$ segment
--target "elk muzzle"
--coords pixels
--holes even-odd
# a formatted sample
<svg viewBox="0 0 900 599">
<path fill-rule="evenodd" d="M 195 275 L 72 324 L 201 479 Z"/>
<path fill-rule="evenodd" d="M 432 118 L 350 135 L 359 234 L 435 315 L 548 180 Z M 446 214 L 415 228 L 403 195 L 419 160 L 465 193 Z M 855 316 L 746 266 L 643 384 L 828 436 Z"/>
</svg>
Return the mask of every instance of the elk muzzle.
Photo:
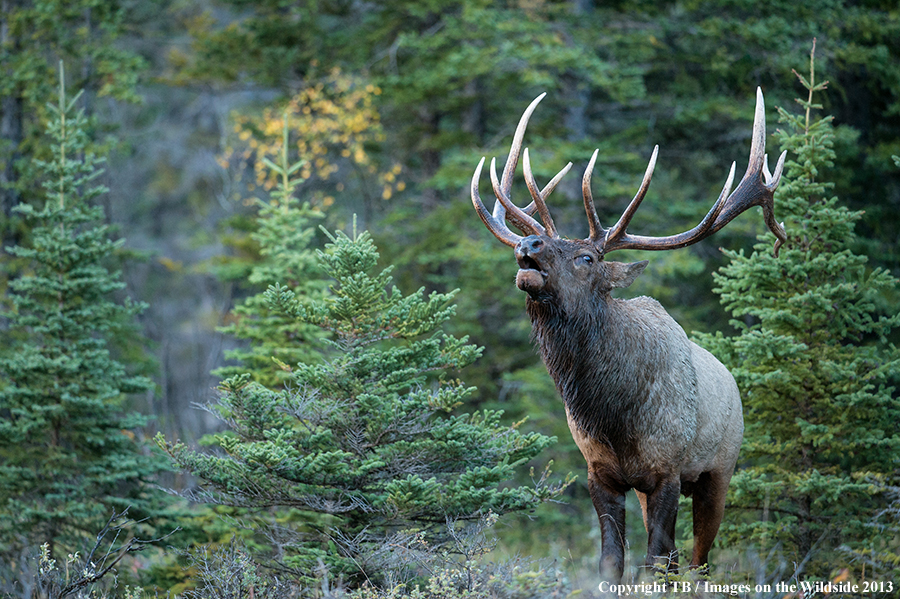
<svg viewBox="0 0 900 599">
<path fill-rule="evenodd" d="M 546 284 L 547 272 L 542 268 L 542 264 L 545 259 L 547 245 L 544 239 L 536 235 L 531 235 L 520 240 L 515 248 L 515 255 L 520 269 L 517 274 L 516 279 L 517 288 L 533 294 L 542 290 Z"/>
</svg>

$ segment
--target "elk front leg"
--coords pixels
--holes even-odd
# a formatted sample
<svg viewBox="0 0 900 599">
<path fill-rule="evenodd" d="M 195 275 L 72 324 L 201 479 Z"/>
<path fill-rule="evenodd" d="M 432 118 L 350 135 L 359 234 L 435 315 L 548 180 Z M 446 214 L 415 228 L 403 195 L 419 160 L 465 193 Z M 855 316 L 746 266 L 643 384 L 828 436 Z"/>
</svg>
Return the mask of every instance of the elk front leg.
<svg viewBox="0 0 900 599">
<path fill-rule="evenodd" d="M 677 571 L 678 567 L 677 556 L 675 552 L 675 528 L 680 490 L 680 480 L 664 482 L 646 496 L 646 524 L 648 531 L 648 550 L 646 562 L 646 566 L 657 567 L 664 571 Z"/>
<path fill-rule="evenodd" d="M 622 579 L 624 568 L 625 527 L 625 495 L 604 482 L 593 470 L 589 470 L 588 477 L 588 484 L 591 498 L 598 516 L 601 532 L 601 550 L 600 573 L 603 578 L 616 582 Z"/>
</svg>

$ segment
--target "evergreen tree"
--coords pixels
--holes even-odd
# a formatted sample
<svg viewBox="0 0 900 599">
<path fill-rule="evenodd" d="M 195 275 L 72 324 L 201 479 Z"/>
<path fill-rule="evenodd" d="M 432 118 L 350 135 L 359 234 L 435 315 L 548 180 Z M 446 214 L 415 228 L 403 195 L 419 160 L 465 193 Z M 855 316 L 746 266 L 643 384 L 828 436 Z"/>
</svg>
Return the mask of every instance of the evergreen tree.
<svg viewBox="0 0 900 599">
<path fill-rule="evenodd" d="M 97 97 L 108 97 L 130 102 L 138 102 L 137 79 L 147 65 L 139 54 L 123 47 L 122 39 L 137 29 L 133 21 L 143 11 L 115 0 L 8 0 L 0 4 L 0 225 L 7 226 L 6 219 L 17 204 L 35 199 L 30 195 L 36 185 L 26 156 L 42 150 L 38 140 L 42 134 L 43 106 L 54 97 L 53 74 L 60 59 L 77 68 L 71 69 L 76 88 L 86 90 L 82 101 L 90 118 Z M 2 230 L 4 237 L 8 242 L 7 231 Z"/>
<path fill-rule="evenodd" d="M 315 255 L 308 247 L 313 237 L 313 229 L 309 226 L 312 219 L 321 218 L 322 214 L 296 197 L 296 189 L 304 180 L 296 175 L 304 161 L 290 162 L 288 156 L 288 127 L 285 118 L 280 165 L 262 158 L 271 172 L 279 178 L 268 200 L 254 199 L 259 208 L 255 224 L 257 228 L 250 238 L 258 247 L 258 260 L 250 264 L 246 277 L 248 283 L 261 290 L 236 305 L 229 318 L 230 323 L 219 331 L 246 341 L 249 346 L 226 352 L 226 357 L 237 361 L 238 365 L 221 368 L 215 373 L 225 377 L 250 372 L 254 380 L 266 386 L 272 387 L 283 381 L 291 365 L 313 359 L 317 354 L 311 346 L 315 341 L 317 329 L 282 313 L 271 311 L 264 289 L 278 282 L 302 298 L 311 299 L 322 295 L 324 284 L 319 276 Z"/>
<path fill-rule="evenodd" d="M 141 484 L 163 468 L 163 462 L 147 454 L 132 429 L 145 425 L 146 417 L 123 411 L 125 394 L 145 391 L 152 386 L 148 379 L 130 374 L 128 366 L 111 357 L 110 342 L 131 334 L 135 317 L 144 307 L 127 299 L 119 304 L 110 296 L 124 287 L 119 275 L 106 266 L 121 243 L 112 241 L 103 220 L 103 209 L 90 201 L 106 190 L 96 182 L 102 160 L 89 151 L 84 112 L 76 109 L 79 98 L 67 99 L 61 77 L 58 104 L 49 106 L 53 118 L 48 127 L 53 159 L 49 162 L 34 161 L 44 180 L 45 199 L 42 209 L 23 204 L 16 208 L 32 226 L 30 246 L 13 246 L 9 251 L 28 265 L 26 274 L 10 282 L 11 311 L 6 312 L 9 346 L 0 356 L 0 544 L 6 556 L 47 543 L 50 557 L 65 555 L 64 550 L 79 545 L 82 536 L 98 532 L 111 514 L 132 505 L 131 515 L 146 515 L 152 503 Z"/>
<path fill-rule="evenodd" d="M 450 414 L 473 389 L 456 380 L 434 374 L 467 366 L 481 350 L 439 330 L 454 312 L 450 294 L 404 294 L 391 286 L 390 268 L 377 272 L 378 252 L 366 232 L 350 238 L 340 232 L 331 238 L 330 251 L 318 254 L 324 271 L 336 280 L 330 295 L 308 305 L 280 285 L 269 290 L 272 307 L 330 333 L 332 353 L 325 362 L 299 365 L 293 370 L 289 388 L 275 391 L 253 382 L 248 374 L 223 381 L 216 409 L 232 430 L 215 438 L 227 456 L 202 454 L 157 437 L 178 465 L 206 482 L 207 499 L 228 505 L 255 508 L 293 508 L 293 521 L 280 521 L 269 541 L 282 549 L 278 561 L 306 582 L 324 564 L 331 575 L 353 581 L 380 580 L 400 568 L 404 558 L 451 547 L 456 528 L 487 515 L 531 508 L 561 491 L 560 486 L 503 486 L 520 466 L 550 444 L 553 439 L 500 424 L 501 412 Z"/>
<path fill-rule="evenodd" d="M 731 262 L 716 275 L 717 293 L 734 318 L 735 336 L 702 336 L 703 343 L 730 367 L 742 391 L 746 425 L 741 467 L 732 480 L 730 522 L 724 531 L 734 539 L 751 539 L 767 550 L 780 543 L 787 563 L 806 564 L 807 574 L 826 575 L 838 565 L 836 548 L 879 551 L 888 540 L 868 523 L 886 506 L 885 485 L 898 467 L 900 404 L 890 383 L 900 366 L 900 354 L 885 338 L 900 321 L 896 308 L 882 315 L 876 307 L 897 288 L 897 280 L 884 270 L 866 268 L 867 257 L 853 254 L 854 225 L 861 215 L 840 204 L 824 174 L 834 158 L 832 118 L 815 118 L 814 94 L 823 91 L 827 83 L 816 83 L 813 53 L 808 79 L 797 74 L 809 97 L 798 101 L 805 111 L 798 115 L 779 110 L 785 129 L 776 135 L 789 156 L 777 203 L 790 237 L 776 258 L 771 252 L 771 239 L 756 246 L 752 254 L 726 252 Z"/>
</svg>

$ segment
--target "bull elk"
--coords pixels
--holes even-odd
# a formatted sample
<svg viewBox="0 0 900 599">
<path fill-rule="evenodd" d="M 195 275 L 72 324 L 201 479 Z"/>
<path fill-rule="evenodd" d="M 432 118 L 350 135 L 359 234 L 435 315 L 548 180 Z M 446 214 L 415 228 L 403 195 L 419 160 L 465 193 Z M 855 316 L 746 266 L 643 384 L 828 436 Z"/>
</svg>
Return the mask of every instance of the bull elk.
<svg viewBox="0 0 900 599">
<path fill-rule="evenodd" d="M 691 567 L 704 567 L 723 516 L 726 492 L 736 463 L 744 431 L 740 395 L 732 375 L 713 355 L 689 340 L 683 330 L 656 300 L 646 297 L 623 300 L 611 297 L 612 289 L 628 287 L 644 269 L 648 261 L 627 264 L 605 260 L 610 252 L 626 249 L 667 250 L 689 246 L 715 233 L 748 208 L 761 205 L 768 228 L 776 235 L 775 255 L 786 238 L 783 226 L 774 220 L 773 194 L 780 180 L 785 157 L 783 152 L 772 176 L 765 155 L 765 118 L 762 92 L 758 90 L 749 165 L 733 193 L 734 163 L 721 194 L 701 222 L 689 231 L 665 237 L 636 236 L 625 231 L 648 190 L 659 149 L 655 147 L 638 191 L 617 222 L 608 230 L 600 224 L 592 197 L 591 176 L 597 156 L 595 151 L 583 176 L 582 193 L 590 231 L 586 240 L 560 238 L 545 200 L 573 164 L 569 163 L 541 190 L 534 179 L 527 149 L 523 150 L 524 178 L 533 201 L 525 208 L 517 207 L 509 197 L 527 123 L 544 93 L 531 103 L 518 124 L 502 176 L 498 179 L 495 161 L 491 162 L 491 180 L 497 200 L 491 213 L 484 206 L 477 190 L 485 158 L 478 164 L 471 182 L 471 197 L 477 213 L 494 236 L 514 249 L 518 267 L 516 286 L 527 293 L 526 306 L 540 354 L 564 402 L 570 432 L 587 462 L 589 492 L 601 526 L 601 574 L 619 581 L 624 570 L 625 492 L 634 488 L 639 499 L 648 536 L 647 566 L 673 568 L 674 534 L 679 494 L 693 497 L 693 550 Z M 507 221 L 526 234 L 524 238 L 509 229 Z"/>
</svg>

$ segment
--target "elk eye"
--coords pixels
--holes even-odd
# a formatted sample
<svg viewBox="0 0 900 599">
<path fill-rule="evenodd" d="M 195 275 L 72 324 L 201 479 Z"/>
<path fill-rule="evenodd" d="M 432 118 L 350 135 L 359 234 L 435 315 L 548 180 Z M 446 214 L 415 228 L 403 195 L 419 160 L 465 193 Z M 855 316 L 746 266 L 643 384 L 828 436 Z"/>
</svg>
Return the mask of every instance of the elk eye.
<svg viewBox="0 0 900 599">
<path fill-rule="evenodd" d="M 584 255 L 579 256 L 575 259 L 582 264 L 589 264 L 593 263 L 593 259 L 591 255 L 586 254 Z"/>
</svg>

